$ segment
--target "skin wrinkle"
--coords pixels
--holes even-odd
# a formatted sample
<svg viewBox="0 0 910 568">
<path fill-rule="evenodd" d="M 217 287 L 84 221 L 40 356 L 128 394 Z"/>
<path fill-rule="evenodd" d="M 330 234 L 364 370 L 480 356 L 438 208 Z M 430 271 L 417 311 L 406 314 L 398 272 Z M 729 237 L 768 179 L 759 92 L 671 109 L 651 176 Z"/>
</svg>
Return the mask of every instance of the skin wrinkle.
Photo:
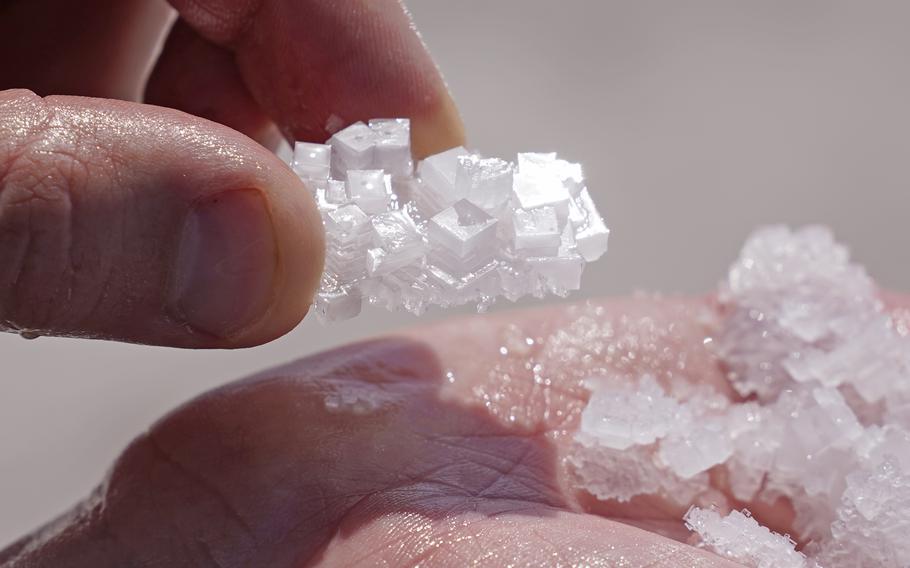
<svg viewBox="0 0 910 568">
<path fill-rule="evenodd" d="M 6 96 L 0 95 L 3 110 L 16 109 L 25 105 L 32 107 L 39 105 L 42 112 L 37 113 L 22 113 L 26 117 L 33 116 L 41 119 L 31 121 L 21 118 L 19 114 L 13 114 L 14 119 L 10 120 L 6 113 L 0 114 L 0 131 L 9 130 L 11 135 L 0 138 L 0 146 L 6 158 L 0 162 L 0 225 L 3 219 L 3 209 L 21 204 L 20 200 L 14 200 L 3 207 L 4 202 L 8 200 L 8 179 L 15 163 L 22 159 L 34 139 L 32 135 L 34 131 L 44 129 L 51 119 L 51 112 L 41 104 L 41 98 L 27 91 L 18 91 Z M 29 210 L 23 235 L 12 230 L 13 235 L 19 234 L 24 241 L 18 248 L 20 253 L 12 255 L 13 261 L 6 266 L 14 266 L 14 271 L 4 287 L 7 291 L 0 304 L 0 308 L 3 312 L 2 324 L 12 329 L 18 329 L 9 311 L 2 307 L 14 304 L 9 297 L 16 298 L 15 294 L 26 263 L 30 255 L 32 241 L 31 218 L 31 211 Z M 22 101 L 18 95 L 24 94 L 27 101 Z M 10 121 L 16 126 L 9 128 Z"/>
<path fill-rule="evenodd" d="M 531 532 L 537 540 L 547 545 L 552 552 L 550 556 L 553 558 L 554 562 L 557 566 L 567 565 L 571 565 L 571 561 L 562 555 L 560 548 L 535 527 Z"/>
<path fill-rule="evenodd" d="M 239 512 L 223 492 L 215 485 L 183 464 L 174 456 L 167 452 L 157 439 L 155 432 L 149 432 L 145 439 L 149 447 L 164 463 L 168 464 L 183 475 L 194 484 L 215 498 L 222 506 L 232 520 L 236 522 L 255 549 L 258 541 L 255 530 Z"/>
<path fill-rule="evenodd" d="M 62 222 L 65 226 L 70 213 L 69 202 L 63 195 L 67 190 L 61 188 L 56 196 L 49 191 L 48 179 L 32 179 L 30 183 L 18 183 L 15 188 L 24 195 L 12 204 L 15 210 L 22 208 L 27 211 L 25 231 L 28 235 L 26 248 L 20 262 L 13 282 L 9 304 L 12 308 L 12 321 L 15 328 L 43 330 L 52 317 L 56 296 L 42 292 L 35 284 L 39 282 L 59 282 L 66 278 L 67 265 L 55 259 L 47 260 L 43 255 L 55 257 L 59 246 L 68 247 L 69 236 L 59 233 L 58 225 Z M 50 250 L 48 240 L 52 232 L 56 238 L 63 238 L 63 243 L 51 241 L 56 247 Z M 34 222 L 38 211 L 45 213 L 40 216 L 41 222 Z M 10 215 L 10 208 L 6 206 L 6 216 Z M 35 246 L 37 241 L 42 240 L 46 243 Z M 47 274 L 46 270 L 52 270 L 54 274 Z M 11 168 L 15 173 L 17 165 Z M 31 322 L 27 327 L 23 322 Z M 53 222 L 47 223 L 49 217 Z M 1 217 L 5 211 L 0 211 Z M 48 230 L 48 225 L 54 229 Z"/>
<path fill-rule="evenodd" d="M 62 198 L 66 202 L 62 226 L 58 225 L 57 230 L 64 241 L 62 246 L 64 250 L 64 259 L 61 266 L 62 273 L 58 279 L 52 297 L 56 300 L 61 299 L 60 289 L 65 286 L 66 292 L 66 300 L 62 309 L 67 312 L 72 303 L 73 290 L 77 274 L 77 268 L 74 264 L 73 253 L 74 244 L 73 221 L 75 217 L 73 195 L 73 191 L 61 191 Z M 85 187 L 86 182 L 89 177 L 88 168 L 77 159 L 74 154 L 63 152 L 59 155 L 66 156 L 70 171 L 62 174 L 63 179 L 69 180 L 70 186 Z M 75 324 L 80 322 L 77 314 Z M 92 314 L 88 313 L 83 318 L 88 318 Z"/>
<path fill-rule="evenodd" d="M 85 131 L 70 120 L 72 113 L 66 111 L 58 112 L 43 99 L 35 97 L 40 104 L 46 119 L 33 130 L 18 154 L 18 158 L 8 162 L 7 172 L 23 169 L 29 171 L 35 166 L 32 162 L 20 166 L 21 160 L 35 156 L 57 174 L 44 179 L 61 181 L 53 186 L 57 189 L 45 197 L 42 189 L 46 183 L 35 179 L 35 186 L 31 190 L 35 197 L 42 197 L 49 203 L 60 203 L 57 222 L 53 224 L 56 244 L 63 256 L 57 264 L 60 274 L 55 278 L 45 278 L 53 287 L 45 306 L 45 315 L 28 318 L 35 322 L 31 327 L 39 329 L 46 327 L 39 322 L 54 320 L 66 327 L 78 328 L 93 315 L 92 306 L 96 303 L 90 301 L 84 304 L 88 309 L 75 310 L 73 301 L 74 288 L 78 285 L 80 270 L 74 259 L 75 242 L 83 232 L 74 228 L 73 223 L 77 219 L 75 195 L 88 191 L 88 183 L 91 179 L 96 188 L 101 178 L 96 172 L 106 170 L 107 160 L 100 157 L 109 155 L 108 149 L 95 145 L 94 151 L 79 153 L 76 149 L 84 144 L 80 141 L 90 138 L 91 133 Z M 85 288 L 87 294 L 97 289 L 96 298 L 107 286 L 107 280 L 93 275 L 90 270 Z M 90 171 L 90 164 L 83 161 L 87 157 L 99 156 L 98 161 Z M 17 285 L 14 298 L 25 297 Z M 35 252 L 27 252 L 25 258 L 39 257 Z M 99 255 L 101 264 L 110 255 Z M 61 300 L 65 300 L 61 307 L 56 307 Z M 97 262 L 97 258 L 91 258 L 91 262 Z"/>
<path fill-rule="evenodd" d="M 533 445 L 527 445 L 525 450 L 519 455 L 517 459 L 512 460 L 508 468 L 505 471 L 499 470 L 494 467 L 492 469 L 497 472 L 497 476 L 487 485 L 475 494 L 476 497 L 482 497 L 487 496 L 488 491 L 489 491 L 504 479 L 510 477 L 516 469 L 520 467 L 524 461 L 529 455 L 533 453 L 534 449 Z"/>
</svg>

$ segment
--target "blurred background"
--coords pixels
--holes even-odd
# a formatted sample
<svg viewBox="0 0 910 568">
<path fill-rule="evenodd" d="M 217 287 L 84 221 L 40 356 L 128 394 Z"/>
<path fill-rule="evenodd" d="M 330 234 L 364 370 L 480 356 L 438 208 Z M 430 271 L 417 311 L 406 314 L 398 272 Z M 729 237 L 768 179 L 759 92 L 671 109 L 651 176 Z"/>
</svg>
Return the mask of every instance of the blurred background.
<svg viewBox="0 0 910 568">
<path fill-rule="evenodd" d="M 723 0 L 653 1 L 509 0 L 407 1 L 464 114 L 471 146 L 487 154 L 511 157 L 518 151 L 554 151 L 585 166 L 589 186 L 614 233 L 607 258 L 587 268 L 582 297 L 645 290 L 706 292 L 721 278 L 749 231 L 764 223 L 827 223 L 884 286 L 910 290 L 910 270 L 904 250 L 910 214 L 910 3 L 901 1 L 768 0 L 748 2 Z M 201 352 L 52 338 L 29 341 L 0 334 L 0 546 L 63 511 L 93 488 L 122 447 L 163 413 L 196 394 L 250 372 L 338 344 L 415 322 L 410 316 L 371 311 L 361 318 L 324 328 L 309 320 L 289 335 L 266 346 L 237 352 Z"/>
</svg>

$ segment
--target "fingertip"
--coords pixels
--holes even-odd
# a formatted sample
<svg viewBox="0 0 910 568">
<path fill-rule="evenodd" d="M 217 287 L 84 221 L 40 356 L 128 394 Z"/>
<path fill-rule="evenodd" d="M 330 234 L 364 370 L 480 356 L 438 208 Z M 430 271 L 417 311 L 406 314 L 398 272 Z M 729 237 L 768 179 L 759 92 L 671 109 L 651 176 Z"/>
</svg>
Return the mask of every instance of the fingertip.
<svg viewBox="0 0 910 568">
<path fill-rule="evenodd" d="M 439 103 L 431 108 L 428 112 L 414 117 L 411 122 L 412 146 L 412 151 L 416 159 L 421 159 L 454 147 L 465 145 L 465 135 L 464 126 L 454 101 L 447 91 L 440 94 Z"/>
<path fill-rule="evenodd" d="M 270 299 L 253 323 L 235 332 L 223 336 L 225 348 L 240 348 L 263 344 L 282 336 L 298 325 L 308 313 L 318 286 L 324 263 L 325 246 L 321 219 L 305 185 L 288 170 L 287 175 L 282 175 L 280 185 L 268 191 L 268 209 L 274 246 L 273 264 L 269 267 L 272 271 L 270 279 Z"/>
</svg>

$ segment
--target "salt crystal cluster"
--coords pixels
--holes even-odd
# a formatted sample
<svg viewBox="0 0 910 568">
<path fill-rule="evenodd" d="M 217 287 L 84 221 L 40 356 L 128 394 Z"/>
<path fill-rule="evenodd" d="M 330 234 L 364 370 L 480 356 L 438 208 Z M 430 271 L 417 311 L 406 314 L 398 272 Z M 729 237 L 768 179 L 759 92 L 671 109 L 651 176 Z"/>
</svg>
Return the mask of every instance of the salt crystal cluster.
<svg viewBox="0 0 910 568">
<path fill-rule="evenodd" d="M 760 525 L 751 515 L 748 510 L 733 511 L 724 518 L 715 511 L 692 506 L 683 518 L 687 527 L 701 536 L 703 543 L 722 555 L 740 563 L 758 568 L 804 568 L 808 566 L 805 556 L 795 550 L 795 544 L 789 537 L 775 533 Z"/>
<path fill-rule="evenodd" d="M 847 477 L 847 488 L 842 497 L 837 519 L 832 526 L 832 540 L 819 554 L 819 563 L 823 566 L 852 566 L 858 568 L 871 568 L 883 566 L 910 566 L 910 540 L 907 533 L 907 512 L 910 507 L 910 477 L 899 465 L 889 460 L 870 470 L 863 470 L 852 473 Z"/>
<path fill-rule="evenodd" d="M 721 291 L 721 298 L 728 310 L 727 325 L 718 339 L 720 353 L 733 371 L 732 384 L 743 395 L 756 394 L 761 400 L 771 400 L 792 382 L 813 383 L 834 387 L 850 382 L 865 402 L 873 403 L 882 399 L 902 377 L 906 377 L 910 358 L 901 339 L 895 340 L 890 319 L 883 311 L 871 280 L 861 266 L 849 263 L 847 249 L 835 242 L 830 232 L 823 227 L 809 227 L 793 233 L 785 227 L 771 227 L 758 232 L 748 241 Z"/>
<path fill-rule="evenodd" d="M 580 165 L 562 160 L 553 153 L 518 153 L 517 164 L 496 158 L 485 158 L 460 146 L 429 157 L 413 167 L 408 119 L 386 119 L 355 123 L 333 135 L 327 144 L 296 143 L 292 167 L 313 191 L 325 225 L 327 244 L 326 266 L 315 304 L 320 319 L 332 321 L 355 317 L 366 302 L 420 314 L 430 305 L 449 306 L 476 304 L 481 310 L 501 296 L 513 301 L 525 296 L 564 295 L 579 288 L 584 263 L 596 260 L 606 252 L 609 232 L 586 187 Z"/>
<path fill-rule="evenodd" d="M 711 497 L 710 473 L 720 472 L 730 497 L 742 502 L 776 503 L 782 497 L 791 502 L 795 513 L 793 529 L 813 561 L 827 567 L 910 567 L 910 451 L 910 338 L 885 310 L 868 275 L 860 266 L 850 263 L 846 249 L 836 243 L 827 229 L 812 227 L 793 232 L 781 226 L 758 230 L 748 241 L 719 293 L 723 323 L 712 333 L 732 387 L 748 399 L 735 403 L 709 391 L 697 389 L 682 397 L 675 385 L 697 383 L 698 377 L 677 376 L 660 383 L 650 376 L 592 378 L 586 383 L 591 392 L 569 459 L 579 483 L 598 498 L 622 501 L 641 494 L 656 494 L 684 506 Z M 801 566 L 790 541 L 759 529 L 756 521 L 737 512 L 723 519 L 717 513 L 692 509 L 686 519 L 708 547 L 752 566 Z"/>
</svg>

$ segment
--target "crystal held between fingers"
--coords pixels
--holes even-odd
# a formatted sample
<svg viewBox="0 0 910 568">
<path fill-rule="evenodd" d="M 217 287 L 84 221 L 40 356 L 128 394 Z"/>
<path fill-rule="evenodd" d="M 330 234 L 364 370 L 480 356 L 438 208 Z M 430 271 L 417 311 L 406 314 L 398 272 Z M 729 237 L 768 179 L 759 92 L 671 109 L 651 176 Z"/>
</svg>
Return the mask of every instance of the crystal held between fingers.
<svg viewBox="0 0 910 568">
<path fill-rule="evenodd" d="M 419 315 L 432 305 L 447 307 L 473 303 L 481 311 L 501 296 L 513 301 L 525 296 L 542 297 L 551 293 L 562 297 L 579 288 L 583 267 L 606 253 L 609 232 L 586 187 L 580 165 L 560 159 L 555 153 L 525 153 L 517 155 L 517 163 L 483 157 L 460 146 L 429 157 L 413 167 L 408 119 L 383 119 L 356 123 L 336 133 L 326 144 L 296 143 L 291 166 L 314 193 L 326 230 L 327 249 L 325 270 L 315 304 L 317 315 L 324 321 L 345 320 L 359 315 L 364 301 L 394 310 L 403 309 Z"/>
</svg>

